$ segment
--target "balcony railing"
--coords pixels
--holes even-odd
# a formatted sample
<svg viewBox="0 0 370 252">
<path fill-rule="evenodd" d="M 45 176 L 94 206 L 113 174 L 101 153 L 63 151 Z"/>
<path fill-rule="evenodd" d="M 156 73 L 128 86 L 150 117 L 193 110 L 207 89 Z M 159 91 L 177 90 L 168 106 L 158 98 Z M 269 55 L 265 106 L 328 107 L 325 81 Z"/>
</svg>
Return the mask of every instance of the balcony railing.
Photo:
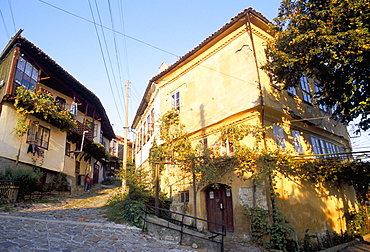
<svg viewBox="0 0 370 252">
<path fill-rule="evenodd" d="M 92 142 L 94 137 L 94 128 L 92 124 L 92 127 L 90 127 L 85 124 L 81 123 L 82 122 L 77 121 L 77 127 L 72 131 L 75 133 L 81 136 L 83 136 L 83 132 L 86 131 L 85 135 L 85 139 L 86 139 Z"/>
<path fill-rule="evenodd" d="M 323 159 L 335 159 L 343 161 L 356 161 L 369 162 L 370 160 L 370 151 L 363 151 L 361 152 L 352 152 L 336 153 L 324 154 L 320 154 L 302 155 L 296 156 L 296 159 L 318 159 L 316 158 Z"/>
</svg>

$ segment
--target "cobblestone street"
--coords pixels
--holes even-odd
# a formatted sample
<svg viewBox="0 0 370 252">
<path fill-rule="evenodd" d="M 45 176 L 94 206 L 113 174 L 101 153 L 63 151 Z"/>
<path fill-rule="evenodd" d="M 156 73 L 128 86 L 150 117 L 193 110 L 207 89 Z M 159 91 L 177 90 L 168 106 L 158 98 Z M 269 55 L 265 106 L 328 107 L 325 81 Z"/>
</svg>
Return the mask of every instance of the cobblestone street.
<svg viewBox="0 0 370 252">
<path fill-rule="evenodd" d="M 63 198 L 57 203 L 41 203 L 33 204 L 21 203 L 9 208 L 0 208 L 0 252 L 11 251 L 58 251 L 62 252 L 87 251 L 176 251 L 203 251 L 198 249 L 182 246 L 168 241 L 158 240 L 149 234 L 143 233 L 141 229 L 124 224 L 116 224 L 105 219 L 102 214 L 103 210 L 102 207 L 114 192 L 111 188 L 93 193 L 86 193 L 77 197 L 71 198 Z M 229 243 L 224 251 L 243 251 L 254 252 L 263 251 L 248 244 L 233 243 Z"/>
<path fill-rule="evenodd" d="M 57 204 L 28 204 L 18 205 L 8 212 L 4 212 L 4 208 L 0 210 L 0 251 L 61 251 L 65 252 L 70 251 L 196 251 L 192 249 L 164 241 L 157 240 L 148 234 L 144 233 L 138 228 L 123 224 L 117 224 L 108 221 L 101 215 L 103 206 L 109 196 L 109 189 L 95 197 L 91 197 L 86 196 L 74 199 L 69 199 Z"/>
<path fill-rule="evenodd" d="M 101 223 L 79 221 L 59 220 L 51 220 L 41 219 L 39 215 L 34 218 L 15 216 L 12 214 L 0 214 L 0 221 L 1 225 L 0 232 L 0 251 L 97 251 L 193 251 L 190 249 L 173 244 L 155 240 L 151 236 L 141 233 L 140 229 L 124 225 L 120 225 L 109 223 Z"/>
</svg>

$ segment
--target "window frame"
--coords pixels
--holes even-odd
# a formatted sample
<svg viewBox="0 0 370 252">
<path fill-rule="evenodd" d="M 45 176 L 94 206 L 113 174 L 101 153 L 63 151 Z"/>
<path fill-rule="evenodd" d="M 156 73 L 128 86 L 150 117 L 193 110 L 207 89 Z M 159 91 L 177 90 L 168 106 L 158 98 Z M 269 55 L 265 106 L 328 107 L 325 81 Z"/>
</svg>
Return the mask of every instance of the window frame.
<svg viewBox="0 0 370 252">
<path fill-rule="evenodd" d="M 328 108 L 325 104 L 321 104 L 320 101 L 321 100 L 323 99 L 321 98 L 316 95 L 316 99 L 318 107 L 325 112 L 329 112 Z M 322 88 L 318 86 L 319 84 L 319 82 L 315 80 L 314 82 L 314 86 L 315 92 L 316 94 L 322 91 Z"/>
<path fill-rule="evenodd" d="M 287 88 L 288 95 L 289 94 L 293 96 L 297 96 L 297 91 L 295 86 L 291 86 Z"/>
<path fill-rule="evenodd" d="M 171 108 L 180 111 L 181 101 L 181 95 L 180 90 L 175 90 L 175 91 L 171 93 Z"/>
<path fill-rule="evenodd" d="M 18 56 L 16 67 L 15 65 L 14 81 L 16 84 L 22 86 L 31 91 L 32 91 L 36 90 L 37 84 L 39 80 L 39 69 L 26 58 L 21 55 Z M 21 62 L 25 62 L 24 64 Z"/>
<path fill-rule="evenodd" d="M 188 203 L 190 199 L 189 195 L 190 196 L 189 190 L 185 190 L 187 191 L 182 191 L 179 193 L 180 199 L 180 203 Z"/>
<path fill-rule="evenodd" d="M 313 135 L 311 135 L 310 138 L 311 138 L 311 142 L 312 150 L 314 154 L 333 154 L 340 153 L 342 150 L 343 152 L 343 147 L 336 144 L 332 142 L 328 141 L 325 140 L 317 136 Z"/>
<path fill-rule="evenodd" d="M 300 77 L 300 85 L 302 93 L 302 99 L 306 102 L 310 104 L 312 104 L 312 99 L 309 84 L 307 77 L 303 75 L 303 76 Z"/>
<path fill-rule="evenodd" d="M 284 149 L 282 150 L 286 150 L 286 146 L 285 141 L 284 131 L 282 127 L 277 125 L 273 125 L 273 129 L 275 141 L 278 147 Z"/>
<path fill-rule="evenodd" d="M 27 138 L 26 142 L 29 144 L 34 144 L 39 147 L 48 150 L 50 140 L 50 136 L 51 130 L 48 128 L 41 125 L 40 125 L 38 121 L 30 121 L 29 128 L 27 134 Z"/>
<path fill-rule="evenodd" d="M 301 140 L 301 135 L 299 131 L 295 130 L 292 129 L 291 131 L 293 139 L 293 143 L 294 147 L 296 153 L 302 155 L 303 153 L 303 148 Z"/>
</svg>

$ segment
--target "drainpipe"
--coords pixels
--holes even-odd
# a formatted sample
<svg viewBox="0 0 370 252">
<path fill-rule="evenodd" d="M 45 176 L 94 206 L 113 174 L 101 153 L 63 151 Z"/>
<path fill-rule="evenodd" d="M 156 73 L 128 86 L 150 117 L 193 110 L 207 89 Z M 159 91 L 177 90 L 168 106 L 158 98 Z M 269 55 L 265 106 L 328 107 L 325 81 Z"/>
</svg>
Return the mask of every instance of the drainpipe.
<svg viewBox="0 0 370 252">
<path fill-rule="evenodd" d="M 259 67 L 256 52 L 251 24 L 250 12 L 248 10 L 247 15 L 247 26 L 248 28 L 251 41 L 253 53 L 257 76 L 258 85 L 260 92 L 261 111 L 260 116 L 260 118 L 262 129 L 265 125 L 265 107 L 263 94 L 263 90 L 259 71 Z M 256 188 L 255 181 L 253 181 L 253 210 L 256 206 Z M 265 132 L 263 130 L 262 134 L 263 142 L 263 149 L 265 150 L 267 149 L 266 136 Z M 274 210 L 275 206 L 272 195 L 270 195 L 270 196 L 272 203 L 272 209 Z M 268 179 L 270 184 L 271 184 L 272 179 L 270 175 Z M 253 235 L 251 231 L 251 236 L 253 240 Z"/>
<path fill-rule="evenodd" d="M 265 114 L 265 107 L 263 95 L 263 91 L 261 81 L 259 70 L 259 67 L 256 54 L 255 46 L 254 42 L 252 29 L 251 27 L 250 12 L 247 12 L 247 24 L 251 41 L 253 54 L 254 58 L 255 65 L 257 73 L 258 86 L 260 90 L 261 111 L 260 118 L 261 122 L 261 126 L 264 127 L 265 125 L 265 118 L 264 120 Z M 264 148 L 265 150 L 267 146 L 265 137 L 265 133 L 263 131 L 263 138 Z"/>
</svg>

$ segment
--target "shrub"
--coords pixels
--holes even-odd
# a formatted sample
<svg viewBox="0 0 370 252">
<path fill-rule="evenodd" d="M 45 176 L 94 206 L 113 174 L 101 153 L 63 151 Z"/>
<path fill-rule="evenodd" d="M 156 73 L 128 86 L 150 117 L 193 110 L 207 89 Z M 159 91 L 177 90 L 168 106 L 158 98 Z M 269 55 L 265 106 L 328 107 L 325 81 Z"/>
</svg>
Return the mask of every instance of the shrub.
<svg viewBox="0 0 370 252">
<path fill-rule="evenodd" d="M 67 174 L 63 173 L 59 173 L 54 177 L 53 182 L 53 186 L 56 190 L 61 191 L 67 191 L 68 189 L 69 184 L 67 180 Z"/>
<path fill-rule="evenodd" d="M 143 226 L 143 219 L 145 216 L 145 211 L 144 213 L 145 206 L 142 202 L 134 200 L 127 200 L 123 202 L 122 207 L 122 215 L 123 219 L 124 219 L 132 225 L 133 225 L 140 228 Z"/>
<path fill-rule="evenodd" d="M 9 168 L 8 167 L 2 175 L 0 172 L 0 179 L 7 180 L 17 181 L 20 187 L 19 189 L 19 193 L 18 198 L 21 198 L 27 192 L 31 192 L 35 191 L 38 187 L 38 185 L 40 178 L 44 175 L 42 171 L 38 168 L 30 169 L 23 169 L 19 168 L 15 170 Z"/>
<path fill-rule="evenodd" d="M 106 185 L 113 185 L 118 187 L 122 186 L 122 181 L 119 179 L 115 177 L 108 177 L 102 181 L 101 184 Z"/>
</svg>

